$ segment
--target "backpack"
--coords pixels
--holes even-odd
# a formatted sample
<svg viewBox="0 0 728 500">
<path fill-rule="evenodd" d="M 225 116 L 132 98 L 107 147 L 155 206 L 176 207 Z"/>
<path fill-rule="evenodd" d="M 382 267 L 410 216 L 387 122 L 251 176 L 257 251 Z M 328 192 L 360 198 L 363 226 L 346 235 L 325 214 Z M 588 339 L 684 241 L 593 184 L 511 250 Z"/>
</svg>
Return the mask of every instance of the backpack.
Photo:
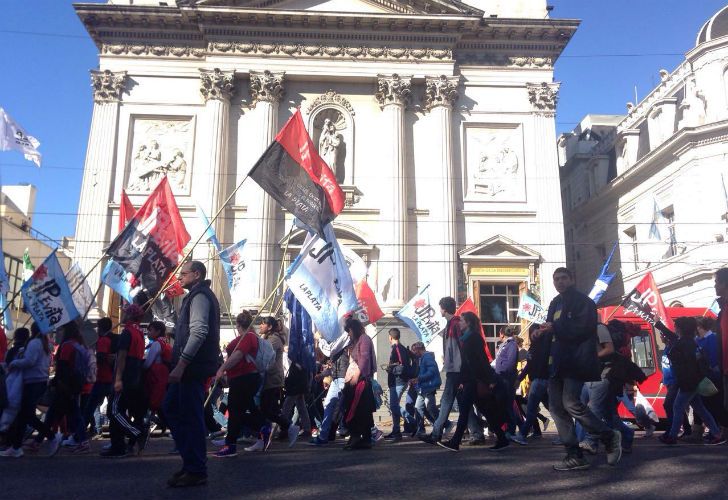
<svg viewBox="0 0 728 500">
<path fill-rule="evenodd" d="M 90 383 L 95 383 L 97 369 L 95 356 L 92 356 L 87 348 L 78 343 L 74 342 L 73 346 L 75 350 L 74 365 L 74 372 L 81 386 Z"/>
<path fill-rule="evenodd" d="M 265 374 L 274 365 L 276 358 L 276 353 L 269 341 L 260 337 L 255 334 L 252 334 L 256 336 L 258 343 L 258 349 L 255 358 L 247 354 L 248 361 L 254 363 L 258 372 L 261 374 Z"/>
<path fill-rule="evenodd" d="M 394 366 L 391 373 L 403 380 L 407 381 L 417 376 L 417 367 L 408 348 L 405 347 L 403 350 L 397 349 L 397 355 L 400 365 Z M 405 354 L 402 356 L 402 351 Z"/>
</svg>

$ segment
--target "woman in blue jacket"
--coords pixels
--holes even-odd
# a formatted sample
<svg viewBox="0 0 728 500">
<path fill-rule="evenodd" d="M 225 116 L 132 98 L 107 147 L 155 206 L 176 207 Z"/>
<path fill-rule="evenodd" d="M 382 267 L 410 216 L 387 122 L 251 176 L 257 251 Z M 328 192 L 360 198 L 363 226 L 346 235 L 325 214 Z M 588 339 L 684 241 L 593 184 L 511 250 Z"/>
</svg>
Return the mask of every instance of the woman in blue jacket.
<svg viewBox="0 0 728 500">
<path fill-rule="evenodd" d="M 416 384 L 417 392 L 417 398 L 414 406 L 418 416 L 418 424 L 417 435 L 424 435 L 425 432 L 424 427 L 426 417 L 433 425 L 439 414 L 436 403 L 435 395 L 441 384 L 441 379 L 440 372 L 433 353 L 427 351 L 423 342 L 416 342 L 411 346 L 411 350 L 414 356 L 418 359 L 419 367 L 417 378 L 413 379 L 412 383 Z"/>
</svg>

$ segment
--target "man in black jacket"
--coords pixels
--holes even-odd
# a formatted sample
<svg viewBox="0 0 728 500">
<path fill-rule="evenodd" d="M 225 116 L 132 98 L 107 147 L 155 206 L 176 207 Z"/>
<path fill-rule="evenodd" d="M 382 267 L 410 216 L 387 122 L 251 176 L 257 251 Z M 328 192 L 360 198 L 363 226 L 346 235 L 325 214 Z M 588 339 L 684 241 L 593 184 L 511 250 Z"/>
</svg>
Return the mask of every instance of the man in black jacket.
<svg viewBox="0 0 728 500">
<path fill-rule="evenodd" d="M 621 433 L 610 428 L 593 414 L 580 398 L 584 381 L 600 381 L 600 366 L 597 355 L 597 315 L 595 303 L 584 294 L 575 289 L 573 275 L 569 269 L 562 267 L 556 269 L 553 276 L 554 285 L 559 295 L 553 299 L 549 307 L 547 320 L 535 335 L 549 334 L 551 338 L 549 368 L 551 377 L 549 381 L 549 407 L 561 439 L 567 450 L 567 455 L 561 463 L 554 465 L 555 470 L 576 470 L 589 468 L 590 464 L 583 456 L 575 431 L 574 418 L 590 433 L 599 436 L 607 452 L 607 462 L 613 466 L 621 459 Z"/>
</svg>

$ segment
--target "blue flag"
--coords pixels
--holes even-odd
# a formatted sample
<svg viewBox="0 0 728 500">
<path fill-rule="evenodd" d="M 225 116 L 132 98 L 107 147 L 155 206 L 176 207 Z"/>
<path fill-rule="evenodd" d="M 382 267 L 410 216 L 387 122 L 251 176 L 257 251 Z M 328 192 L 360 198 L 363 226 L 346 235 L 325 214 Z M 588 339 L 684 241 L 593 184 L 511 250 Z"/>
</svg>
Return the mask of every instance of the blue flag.
<svg viewBox="0 0 728 500">
<path fill-rule="evenodd" d="M 54 250 L 36 270 L 30 278 L 22 286 L 21 293 L 26 308 L 40 328 L 42 333 L 48 333 L 78 317 L 79 313 L 74 304 L 71 292 Z"/>
<path fill-rule="evenodd" d="M 431 291 L 428 284 L 418 291 L 419 292 L 394 315 L 405 322 L 409 328 L 411 328 L 423 343 L 428 344 L 446 327 L 447 319 L 442 316 L 435 300 L 435 307 L 431 295 Z"/>
<path fill-rule="evenodd" d="M 8 304 L 6 294 L 0 294 L 0 307 L 3 311 L 3 324 L 6 331 L 8 331 L 14 328 L 12 318 L 11 310 Z"/>
<path fill-rule="evenodd" d="M 243 254 L 243 249 L 247 240 L 244 239 L 239 242 L 232 245 L 226 248 L 219 253 L 220 260 L 227 275 L 229 288 L 231 296 L 236 292 L 239 291 L 242 284 L 242 276 L 246 266 Z"/>
<path fill-rule="evenodd" d="M 310 315 L 289 289 L 285 293 L 284 298 L 287 308 L 291 314 L 291 318 L 289 334 L 289 338 L 288 357 L 291 362 L 300 364 L 308 373 L 313 373 L 315 368 L 314 331 Z"/>
<path fill-rule="evenodd" d="M 350 272 L 331 225 L 327 224 L 323 229 L 324 239 L 313 233 L 309 233 L 299 255 L 289 269 L 286 278 L 290 290 L 308 312 L 324 339 L 328 341 L 336 340 L 341 335 L 343 319 L 348 313 L 357 310 L 359 306 Z"/>
<path fill-rule="evenodd" d="M 601 270 L 601 272 L 588 296 L 597 304 L 616 275 L 616 273 L 609 273 L 608 271 L 614 252 L 617 247 L 616 241 L 613 247 Z"/>
<path fill-rule="evenodd" d="M 206 228 L 205 232 L 206 240 L 211 242 L 219 252 L 223 249 L 217 237 L 214 229 L 210 223 L 208 218 L 199 204 L 196 204 L 196 211 L 197 215 L 201 222 L 203 228 Z"/>
<path fill-rule="evenodd" d="M 138 285 L 138 280 L 121 265 L 110 259 L 101 274 L 101 280 L 121 296 L 126 301 L 130 303 L 133 301 L 133 297 L 142 289 Z"/>
</svg>

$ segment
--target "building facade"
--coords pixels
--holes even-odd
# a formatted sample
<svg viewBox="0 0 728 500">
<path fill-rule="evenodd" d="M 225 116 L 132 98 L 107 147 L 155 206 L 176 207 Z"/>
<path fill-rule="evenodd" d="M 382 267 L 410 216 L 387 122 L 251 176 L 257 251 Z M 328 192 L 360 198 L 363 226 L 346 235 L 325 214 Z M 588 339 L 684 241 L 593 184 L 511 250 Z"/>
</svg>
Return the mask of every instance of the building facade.
<svg viewBox="0 0 728 500">
<path fill-rule="evenodd" d="M 245 176 L 287 119 L 300 108 L 313 140 L 346 192 L 346 208 L 333 224 L 339 241 L 355 249 L 369 265 L 369 281 L 382 296 L 386 312 L 396 310 L 427 283 L 441 296 L 473 297 L 492 338 L 500 325 L 515 323 L 519 289 L 531 289 L 548 301 L 554 294 L 549 276 L 565 260 L 554 117 L 559 85 L 553 82 L 553 65 L 579 24 L 574 20 L 549 19 L 545 0 L 413 0 L 212 0 L 184 1 L 116 0 L 107 4 L 75 4 L 78 14 L 99 49 L 99 69 L 92 72 L 94 108 L 76 234 L 77 255 L 88 270 L 116 232 L 121 191 L 125 189 L 137 207 L 162 175 L 167 174 L 194 243 L 203 229 L 195 216 L 195 202 L 209 215 L 221 214 L 213 224 L 223 245 L 247 239 L 249 293 L 226 299 L 233 314 L 244 307 L 257 309 L 276 283 L 281 264 L 297 253 L 305 236 L 292 228 L 291 216 Z M 195 247 L 195 258 L 215 258 L 205 245 Z M 212 282 L 218 292 L 227 294 L 216 267 Z M 99 269 L 90 276 L 92 289 L 99 280 Z"/>
<path fill-rule="evenodd" d="M 627 114 L 622 116 L 588 115 L 572 133 L 562 135 L 558 141 L 562 180 L 568 262 L 576 269 L 579 289 L 590 290 L 613 243 L 618 242 L 612 269 L 620 272 L 603 300 L 603 304 L 618 303 L 624 293 L 630 292 L 646 272 L 652 272 L 666 305 L 704 307 L 710 306 L 715 296 L 712 273 L 726 264 L 726 238 L 728 227 L 728 198 L 726 191 L 728 176 L 728 12 L 727 7 L 714 15 L 699 31 L 695 47 L 688 51 L 683 62 L 674 71 L 660 70 L 660 82 L 640 103 L 627 103 Z"/>
</svg>

